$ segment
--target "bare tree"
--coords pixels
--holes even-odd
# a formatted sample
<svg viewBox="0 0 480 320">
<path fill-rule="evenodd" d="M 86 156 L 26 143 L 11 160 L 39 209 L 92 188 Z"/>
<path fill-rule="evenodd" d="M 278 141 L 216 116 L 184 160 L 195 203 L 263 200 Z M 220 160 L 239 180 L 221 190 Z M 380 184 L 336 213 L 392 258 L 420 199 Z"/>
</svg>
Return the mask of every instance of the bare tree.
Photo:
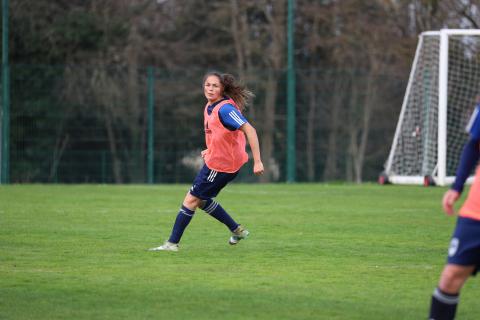
<svg viewBox="0 0 480 320">
<path fill-rule="evenodd" d="M 268 169 L 269 163 L 273 158 L 275 126 L 276 103 L 279 79 L 284 68 L 285 64 L 285 56 L 284 52 L 286 36 L 285 0 L 277 1 L 261 1 L 261 11 L 264 15 L 266 19 L 266 23 L 264 31 L 264 36 L 265 54 L 262 56 L 267 67 L 267 77 L 265 85 L 265 102 L 262 119 L 263 129 L 261 138 L 262 154 L 266 162 L 266 173 L 262 176 L 261 181 L 266 182 L 270 181 L 271 175 Z"/>
</svg>

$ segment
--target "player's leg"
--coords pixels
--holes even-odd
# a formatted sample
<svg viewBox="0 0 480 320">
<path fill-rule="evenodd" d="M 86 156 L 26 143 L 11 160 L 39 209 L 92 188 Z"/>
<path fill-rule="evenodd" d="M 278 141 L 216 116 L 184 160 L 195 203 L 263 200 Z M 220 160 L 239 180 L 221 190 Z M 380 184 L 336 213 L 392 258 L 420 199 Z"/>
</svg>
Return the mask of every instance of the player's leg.
<svg viewBox="0 0 480 320">
<path fill-rule="evenodd" d="M 467 266 L 452 264 L 447 264 L 444 268 L 441 275 L 438 288 L 443 292 L 450 294 L 454 294 L 459 293 L 464 284 L 470 275 L 471 276 L 475 269 L 475 265 Z"/>
<path fill-rule="evenodd" d="M 190 191 L 191 194 L 203 200 L 199 207 L 211 216 L 226 226 L 232 233 L 232 235 L 229 241 L 230 244 L 237 244 L 240 240 L 245 238 L 248 236 L 249 232 L 236 222 L 228 212 L 216 201 L 214 199 L 225 186 L 237 176 L 238 172 L 232 173 L 219 172 L 206 168 L 209 170 L 203 170 L 203 176 L 199 175 Z"/>
<path fill-rule="evenodd" d="M 186 228 L 189 224 L 192 219 L 196 209 L 202 202 L 202 200 L 192 195 L 188 192 L 184 199 L 184 200 L 175 220 L 170 237 L 164 244 L 158 247 L 150 249 L 152 251 L 178 251 L 178 244 Z"/>
<path fill-rule="evenodd" d="M 206 200 L 201 208 L 207 213 L 211 216 L 213 217 L 220 222 L 227 226 L 228 229 L 233 232 L 233 231 L 237 229 L 239 225 L 226 211 L 220 204 L 213 199 L 212 200 L 211 198 Z"/>
<path fill-rule="evenodd" d="M 451 239 L 450 246 L 448 252 L 448 261 L 442 272 L 439 283 L 432 296 L 429 319 L 454 319 L 459 299 L 459 292 L 470 275 L 476 274 L 480 259 L 480 225 L 480 221 L 459 216 L 454 233 Z"/>
<path fill-rule="evenodd" d="M 237 244 L 241 240 L 247 238 L 249 234 L 249 231 L 235 221 L 223 208 L 219 203 L 212 199 L 207 199 L 203 205 L 202 208 L 204 211 L 219 221 L 226 225 L 232 234 L 229 240 L 229 244 L 233 245 Z"/>
<path fill-rule="evenodd" d="M 449 320 L 455 318 L 456 311 L 459 300 L 460 291 L 467 279 L 475 271 L 475 266 L 466 266 L 451 264 L 447 264 L 444 268 L 438 286 L 434 291 L 432 296 L 429 319 L 440 320 Z"/>
<path fill-rule="evenodd" d="M 195 180 L 194 184 L 190 190 L 191 195 L 203 200 L 199 207 L 213 217 L 228 227 L 232 231 L 236 229 L 239 225 L 222 207 L 219 203 L 213 200 L 228 183 L 236 177 L 237 173 L 225 173 L 209 169 L 206 165 L 204 168 Z"/>
<path fill-rule="evenodd" d="M 171 234 L 168 240 L 161 246 L 149 249 L 152 251 L 178 251 L 179 247 L 178 244 L 186 228 L 189 224 L 193 217 L 196 209 L 205 201 L 190 192 L 195 188 L 196 185 L 201 185 L 204 178 L 209 170 L 205 165 L 197 175 L 195 179 L 192 187 L 183 200 L 182 205 L 176 217 L 172 230 Z"/>
<path fill-rule="evenodd" d="M 201 199 L 198 198 L 192 195 L 188 192 L 185 197 L 181 207 L 177 215 L 172 231 L 171 235 L 168 241 L 171 243 L 179 243 L 184 231 L 190 222 L 194 215 L 196 208 L 201 204 Z"/>
</svg>

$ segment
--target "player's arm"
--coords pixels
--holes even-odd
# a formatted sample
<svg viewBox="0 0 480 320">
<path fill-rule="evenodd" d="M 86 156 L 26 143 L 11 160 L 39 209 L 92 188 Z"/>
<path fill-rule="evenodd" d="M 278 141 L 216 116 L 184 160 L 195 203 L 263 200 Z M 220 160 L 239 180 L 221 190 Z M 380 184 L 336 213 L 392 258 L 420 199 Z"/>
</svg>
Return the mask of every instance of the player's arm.
<svg viewBox="0 0 480 320">
<path fill-rule="evenodd" d="M 221 107 L 219 111 L 220 119 L 223 125 L 228 129 L 233 131 L 238 130 L 242 131 L 245 135 L 250 146 L 252 152 L 254 164 L 253 170 L 255 175 L 259 175 L 263 174 L 264 170 L 263 164 L 261 160 L 260 150 L 258 138 L 256 131 L 253 126 L 250 125 L 247 120 L 232 104 L 226 104 Z"/>
<path fill-rule="evenodd" d="M 472 170 L 476 165 L 478 161 L 480 154 L 480 141 L 472 138 L 465 144 L 462 154 L 459 166 L 457 170 L 455 181 L 451 188 L 445 193 L 442 201 L 442 205 L 445 212 L 449 215 L 453 215 L 455 212 L 453 207 L 455 202 L 458 200 L 463 190 L 466 181 Z"/>
<path fill-rule="evenodd" d="M 445 212 L 450 215 L 455 214 L 453 207 L 454 203 L 458 200 L 463 190 L 465 182 L 476 165 L 480 157 L 480 115 L 478 111 L 480 108 L 478 105 L 467 127 L 467 131 L 470 133 L 470 137 L 463 149 L 459 165 L 457 169 L 455 181 L 451 188 L 445 193 L 442 201 L 442 205 Z"/>
<path fill-rule="evenodd" d="M 476 165 L 478 161 L 480 154 L 480 140 L 472 138 L 471 137 L 465 145 L 463 149 L 459 165 L 457 170 L 456 177 L 455 181 L 451 188 L 453 190 L 461 194 L 463 191 L 464 185 L 467 179 Z"/>
<path fill-rule="evenodd" d="M 250 146 L 252 153 L 254 164 L 253 170 L 255 175 L 259 175 L 263 174 L 264 170 L 263 164 L 261 160 L 260 149 L 259 143 L 258 136 L 254 127 L 247 123 L 243 124 L 239 129 L 244 133 Z"/>
</svg>

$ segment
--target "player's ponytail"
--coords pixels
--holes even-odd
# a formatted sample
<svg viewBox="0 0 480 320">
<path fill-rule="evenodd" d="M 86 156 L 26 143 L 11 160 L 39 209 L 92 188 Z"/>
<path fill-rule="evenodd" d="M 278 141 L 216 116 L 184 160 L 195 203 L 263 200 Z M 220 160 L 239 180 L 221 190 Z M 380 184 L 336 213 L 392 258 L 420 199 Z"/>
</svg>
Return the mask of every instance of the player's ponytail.
<svg viewBox="0 0 480 320">
<path fill-rule="evenodd" d="M 224 87 L 224 93 L 232 99 L 233 99 L 242 112 L 250 103 L 254 96 L 254 94 L 243 85 L 236 80 L 233 75 L 229 74 L 222 74 L 221 81 Z"/>
</svg>

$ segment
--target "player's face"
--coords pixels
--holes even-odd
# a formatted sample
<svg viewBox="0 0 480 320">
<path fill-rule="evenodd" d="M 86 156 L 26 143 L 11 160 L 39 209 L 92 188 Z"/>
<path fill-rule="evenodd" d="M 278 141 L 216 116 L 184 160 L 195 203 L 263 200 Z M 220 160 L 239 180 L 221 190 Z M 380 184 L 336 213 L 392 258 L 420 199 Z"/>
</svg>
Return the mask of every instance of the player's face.
<svg viewBox="0 0 480 320">
<path fill-rule="evenodd" d="M 209 75 L 206 79 L 204 83 L 204 92 L 205 96 L 210 104 L 219 101 L 222 97 L 222 86 L 218 77 L 214 75 Z"/>
</svg>

